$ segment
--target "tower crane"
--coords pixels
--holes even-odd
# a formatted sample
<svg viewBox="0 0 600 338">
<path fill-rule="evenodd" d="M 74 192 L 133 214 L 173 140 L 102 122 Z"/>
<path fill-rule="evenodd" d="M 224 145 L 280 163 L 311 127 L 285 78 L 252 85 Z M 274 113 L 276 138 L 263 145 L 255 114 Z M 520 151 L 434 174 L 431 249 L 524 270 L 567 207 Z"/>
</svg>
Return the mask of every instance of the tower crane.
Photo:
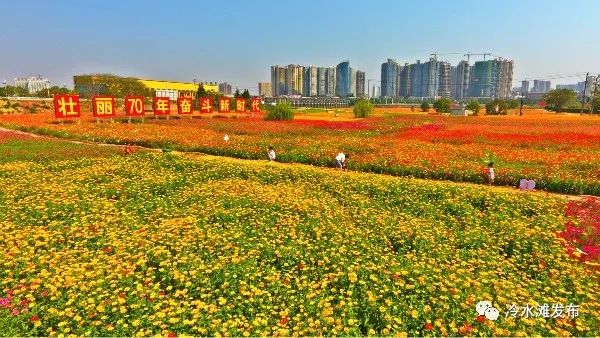
<svg viewBox="0 0 600 338">
<path fill-rule="evenodd" d="M 490 53 L 466 53 L 468 54 L 464 54 L 464 56 L 467 56 L 467 62 L 471 61 L 470 60 L 470 56 L 473 55 L 481 55 L 483 56 L 483 60 L 485 61 L 485 57 L 488 56 L 492 56 L 492 54 Z"/>
</svg>

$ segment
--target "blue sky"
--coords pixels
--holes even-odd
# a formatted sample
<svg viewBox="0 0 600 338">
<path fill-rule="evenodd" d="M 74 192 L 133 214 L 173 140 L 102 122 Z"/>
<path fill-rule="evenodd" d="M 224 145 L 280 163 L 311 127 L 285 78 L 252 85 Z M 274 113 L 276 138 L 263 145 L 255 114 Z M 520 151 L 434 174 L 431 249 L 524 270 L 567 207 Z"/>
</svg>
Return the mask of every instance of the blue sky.
<svg viewBox="0 0 600 338">
<path fill-rule="evenodd" d="M 600 0 L 556 0 L 450 1 L 436 0 L 420 1 L 366 0 L 196 1 L 174 1 L 100 0 L 82 1 L 1 0 L 0 19 L 0 80 L 41 73 L 54 83 L 71 85 L 73 73 L 108 72 L 139 77 L 190 81 L 195 78 L 201 81 L 226 81 L 237 87 L 257 90 L 257 81 L 270 79 L 269 65 L 294 63 L 332 66 L 348 58 L 353 67 L 366 71 L 368 78 L 380 80 L 380 64 L 390 57 L 402 63 L 428 59 L 430 52 L 447 53 L 488 52 L 515 60 L 514 81 L 529 78 L 600 72 Z M 580 76 L 552 78 L 553 83 L 574 83 L 584 78 Z M 457 63 L 462 55 L 443 55 L 438 58 Z"/>
</svg>

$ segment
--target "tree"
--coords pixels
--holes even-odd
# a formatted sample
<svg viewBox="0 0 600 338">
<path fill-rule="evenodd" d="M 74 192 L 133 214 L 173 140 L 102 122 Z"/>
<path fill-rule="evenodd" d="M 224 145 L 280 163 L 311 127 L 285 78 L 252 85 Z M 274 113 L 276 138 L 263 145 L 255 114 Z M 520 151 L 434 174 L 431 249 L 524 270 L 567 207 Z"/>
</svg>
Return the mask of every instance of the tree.
<svg viewBox="0 0 600 338">
<path fill-rule="evenodd" d="M 476 100 L 472 100 L 468 102 L 465 109 L 473 111 L 474 115 L 478 115 L 480 111 L 481 107 L 478 101 Z"/>
<path fill-rule="evenodd" d="M 595 92 L 594 93 L 594 97 L 592 107 L 592 113 L 600 113 L 600 86 L 596 86 Z"/>
<path fill-rule="evenodd" d="M 508 113 L 508 105 L 505 100 L 499 99 L 495 99 L 486 104 L 486 114 L 491 115 L 507 115 Z"/>
<path fill-rule="evenodd" d="M 64 87 L 53 86 L 48 89 L 43 89 L 34 94 L 37 97 L 51 97 L 56 94 L 68 94 L 72 93 L 72 91 L 65 87 Z"/>
<path fill-rule="evenodd" d="M 360 99 L 355 102 L 353 109 L 354 116 L 358 118 L 365 118 L 369 116 L 372 112 L 373 110 L 373 106 L 368 100 Z"/>
<path fill-rule="evenodd" d="M 251 99 L 250 98 L 250 94 L 248 89 L 244 89 L 243 94 L 242 92 L 241 97 L 245 98 L 247 100 Z"/>
<path fill-rule="evenodd" d="M 198 98 L 203 97 L 207 95 L 207 92 L 204 87 L 202 83 L 200 83 L 197 91 L 196 96 Z"/>
<path fill-rule="evenodd" d="M 423 112 L 427 112 L 430 108 L 430 106 L 428 102 L 426 101 L 424 101 L 422 102 L 420 107 Z"/>
<path fill-rule="evenodd" d="M 434 102 L 433 106 L 436 111 L 440 113 L 450 113 L 451 108 L 452 104 L 452 100 L 448 98 L 442 97 Z"/>
<path fill-rule="evenodd" d="M 235 98 L 239 98 L 241 95 L 239 89 L 236 88 L 234 95 Z"/>
<path fill-rule="evenodd" d="M 276 106 L 271 105 L 267 105 L 267 113 L 264 119 L 272 121 L 283 120 L 293 120 L 294 114 L 292 108 L 289 104 L 284 102 L 285 103 L 281 103 L 274 105 Z"/>
<path fill-rule="evenodd" d="M 74 82 L 75 84 L 74 91 L 83 97 L 88 98 L 94 95 L 106 95 L 119 97 L 123 97 L 129 95 L 154 96 L 150 89 L 137 79 L 130 77 L 123 77 L 111 74 L 89 74 L 87 75 L 78 75 L 74 76 Z"/>
<path fill-rule="evenodd" d="M 577 99 L 577 95 L 576 92 L 570 89 L 556 89 L 548 92 L 544 95 L 544 99 L 548 105 L 552 107 L 559 113 L 565 105 Z"/>
<path fill-rule="evenodd" d="M 3 87 L 0 87 L 0 96 L 11 96 L 24 97 L 31 96 L 29 92 L 24 88 L 15 86 L 7 85 Z"/>
</svg>

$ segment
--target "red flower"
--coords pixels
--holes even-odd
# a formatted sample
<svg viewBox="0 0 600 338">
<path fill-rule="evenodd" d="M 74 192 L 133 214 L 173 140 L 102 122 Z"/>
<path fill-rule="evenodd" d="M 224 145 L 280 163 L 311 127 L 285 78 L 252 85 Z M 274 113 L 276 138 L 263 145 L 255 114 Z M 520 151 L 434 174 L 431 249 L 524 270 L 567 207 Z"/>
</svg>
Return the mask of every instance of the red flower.
<svg viewBox="0 0 600 338">
<path fill-rule="evenodd" d="M 478 322 L 483 323 L 486 321 L 486 317 L 483 315 L 478 315 L 480 316 L 476 316 L 478 317 L 476 318 Z"/>
<path fill-rule="evenodd" d="M 163 291 L 159 291 L 159 295 L 161 296 L 165 296 L 167 294 Z"/>
<path fill-rule="evenodd" d="M 38 321 L 40 320 L 38 316 L 36 315 L 34 315 L 30 317 L 29 320 L 29 321 L 34 322 Z"/>
<path fill-rule="evenodd" d="M 472 330 L 472 326 L 469 323 L 465 322 L 463 326 L 458 330 L 463 333 L 467 333 L 471 331 Z"/>
<path fill-rule="evenodd" d="M 120 298 L 125 299 L 126 298 L 126 294 L 123 292 L 122 291 L 119 295 Z"/>
<path fill-rule="evenodd" d="M 285 326 L 289 321 L 287 317 L 285 316 L 283 316 L 280 320 L 280 324 L 283 326 Z"/>
<path fill-rule="evenodd" d="M 172 333 L 170 333 L 166 336 L 169 338 L 173 338 L 177 337 L 176 333 L 170 332 Z"/>
<path fill-rule="evenodd" d="M 424 325 L 424 329 L 428 331 L 432 330 L 433 328 L 433 324 L 431 323 L 427 323 Z"/>
<path fill-rule="evenodd" d="M 44 297 L 48 296 L 49 292 L 45 290 L 41 292 L 40 295 L 40 296 Z"/>
<path fill-rule="evenodd" d="M 24 307 L 28 305 L 31 302 L 27 299 L 22 299 L 24 300 L 21 300 L 19 304 L 22 306 L 24 306 Z"/>
</svg>

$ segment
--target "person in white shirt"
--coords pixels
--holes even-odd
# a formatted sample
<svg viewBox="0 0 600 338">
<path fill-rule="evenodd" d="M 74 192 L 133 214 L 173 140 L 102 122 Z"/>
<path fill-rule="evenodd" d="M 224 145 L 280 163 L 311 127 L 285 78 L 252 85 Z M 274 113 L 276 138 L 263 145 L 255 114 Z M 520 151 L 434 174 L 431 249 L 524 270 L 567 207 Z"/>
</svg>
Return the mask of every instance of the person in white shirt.
<svg viewBox="0 0 600 338">
<path fill-rule="evenodd" d="M 336 163 L 336 168 L 338 168 L 342 171 L 345 167 L 347 157 L 348 158 L 350 158 L 350 156 L 343 153 L 343 152 L 339 152 L 335 158 Z"/>
<path fill-rule="evenodd" d="M 276 157 L 275 151 L 274 150 L 272 146 L 271 145 L 268 149 L 267 153 L 270 161 L 274 161 Z"/>
<path fill-rule="evenodd" d="M 495 175 L 494 173 L 493 162 L 489 162 L 488 166 L 485 169 L 485 174 L 487 182 L 488 185 L 492 185 L 494 182 Z"/>
</svg>

